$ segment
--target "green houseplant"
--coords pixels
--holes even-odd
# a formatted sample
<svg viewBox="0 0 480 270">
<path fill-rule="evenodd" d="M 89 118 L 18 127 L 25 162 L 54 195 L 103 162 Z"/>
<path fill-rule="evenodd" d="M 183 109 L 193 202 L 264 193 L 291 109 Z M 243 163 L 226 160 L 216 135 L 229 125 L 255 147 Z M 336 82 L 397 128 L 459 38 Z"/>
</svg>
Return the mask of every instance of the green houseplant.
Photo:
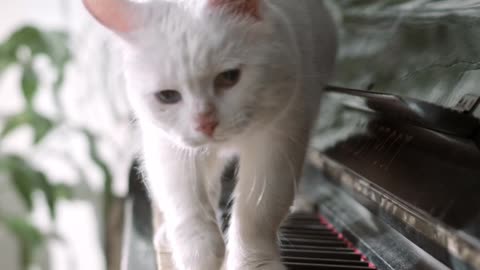
<svg viewBox="0 0 480 270">
<path fill-rule="evenodd" d="M 24 101 L 24 106 L 19 112 L 0 117 L 0 181 L 8 181 L 9 185 L 23 204 L 27 213 L 31 213 L 35 207 L 34 194 L 41 193 L 48 207 L 51 220 L 56 219 L 56 208 L 59 201 L 74 198 L 76 187 L 63 184 L 56 184 L 48 178 L 48 174 L 31 163 L 28 156 L 2 151 L 6 139 L 16 135 L 16 131 L 20 128 L 29 127 L 33 133 L 33 138 L 29 149 L 33 152 L 42 144 L 47 136 L 60 128 L 81 134 L 87 143 L 89 158 L 102 173 L 103 183 L 103 192 L 99 195 L 102 199 L 104 208 L 98 224 L 102 235 L 107 235 L 110 211 L 114 197 L 112 190 L 112 174 L 108 165 L 101 157 L 97 149 L 97 137 L 93 132 L 84 127 L 71 126 L 64 117 L 64 112 L 60 98 L 60 94 L 66 73 L 66 68 L 73 58 L 69 46 L 68 33 L 61 31 L 44 31 L 32 26 L 25 26 L 16 30 L 4 41 L 0 45 L 0 77 L 12 68 L 20 72 L 18 88 Z M 28 217 L 0 209 L 0 225 L 15 237 L 20 247 L 20 264 L 21 270 L 29 269 L 36 260 L 36 254 L 40 247 L 45 246 L 50 239 L 61 239 L 55 232 L 44 232 L 37 228 Z M 40 57 L 47 58 L 56 79 L 43 91 L 52 91 L 55 107 L 55 116 L 48 116 L 41 113 L 35 106 L 35 98 L 40 90 L 39 86 L 43 79 L 35 64 Z M 104 236 L 103 242 L 108 265 L 111 262 L 108 258 L 111 253 L 107 236 Z"/>
</svg>

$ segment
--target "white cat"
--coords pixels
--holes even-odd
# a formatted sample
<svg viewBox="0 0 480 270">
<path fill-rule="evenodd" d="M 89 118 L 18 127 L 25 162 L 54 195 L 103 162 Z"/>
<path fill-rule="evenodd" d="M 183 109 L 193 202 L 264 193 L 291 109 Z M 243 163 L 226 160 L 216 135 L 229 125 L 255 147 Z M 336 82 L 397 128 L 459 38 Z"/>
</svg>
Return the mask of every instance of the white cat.
<svg viewBox="0 0 480 270">
<path fill-rule="evenodd" d="M 183 270 L 218 270 L 224 261 L 228 270 L 253 269 L 276 270 L 285 269 L 280 260 L 277 242 L 277 229 L 287 214 L 294 198 L 297 181 L 300 176 L 312 124 L 315 119 L 322 89 L 332 72 L 336 53 L 336 37 L 333 22 L 321 0 L 153 0 L 149 2 L 129 2 L 125 0 L 84 0 L 86 7 L 101 23 L 115 32 L 123 40 L 124 66 L 129 101 L 137 117 L 142 134 L 144 163 L 148 186 L 155 204 L 165 219 L 165 229 L 177 268 Z M 228 233 L 227 250 L 215 216 L 218 201 L 221 171 L 232 155 L 239 156 L 240 162 L 230 229 Z"/>
</svg>

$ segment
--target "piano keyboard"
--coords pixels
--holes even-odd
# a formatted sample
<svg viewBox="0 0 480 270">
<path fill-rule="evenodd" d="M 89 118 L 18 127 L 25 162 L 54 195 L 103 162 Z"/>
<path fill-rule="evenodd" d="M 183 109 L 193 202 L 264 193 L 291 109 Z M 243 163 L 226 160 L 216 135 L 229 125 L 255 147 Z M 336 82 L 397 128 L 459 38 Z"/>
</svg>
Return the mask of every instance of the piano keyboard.
<svg viewBox="0 0 480 270">
<path fill-rule="evenodd" d="M 281 252 L 283 260 L 289 270 L 325 270 L 329 269 L 334 270 L 377 269 L 374 265 L 340 233 L 337 232 L 334 227 L 324 219 L 313 214 L 309 214 L 297 213 L 290 216 L 281 228 L 279 234 L 281 246 Z"/>
<path fill-rule="evenodd" d="M 377 269 L 359 250 L 355 248 L 351 242 L 344 238 L 342 234 L 337 232 L 333 226 L 324 219 L 313 214 L 296 213 L 291 215 L 284 223 L 280 230 L 279 235 L 282 259 L 288 270 L 375 270 Z M 163 254 L 157 254 L 157 259 L 158 269 L 163 270 L 174 270 L 170 252 Z M 229 217 L 224 214 L 224 224 L 228 224 Z M 225 232 L 228 226 L 224 226 Z"/>
</svg>

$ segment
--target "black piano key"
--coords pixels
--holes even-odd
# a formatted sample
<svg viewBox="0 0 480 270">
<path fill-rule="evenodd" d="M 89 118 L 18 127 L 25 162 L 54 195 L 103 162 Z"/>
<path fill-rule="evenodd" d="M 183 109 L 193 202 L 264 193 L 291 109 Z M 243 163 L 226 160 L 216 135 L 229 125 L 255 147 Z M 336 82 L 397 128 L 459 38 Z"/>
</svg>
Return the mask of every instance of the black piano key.
<svg viewBox="0 0 480 270">
<path fill-rule="evenodd" d="M 318 222 L 319 219 L 320 218 L 314 215 L 297 216 L 293 216 L 291 215 L 286 219 L 284 220 L 314 220 Z"/>
<path fill-rule="evenodd" d="M 320 219 L 315 217 L 311 217 L 309 218 L 292 218 L 284 220 L 282 224 L 292 223 L 303 224 L 309 224 L 309 223 L 317 225 L 321 225 L 326 227 L 329 225 L 327 224 L 322 223 Z"/>
<path fill-rule="evenodd" d="M 328 231 L 332 232 L 332 230 L 326 226 L 319 224 L 311 224 L 299 226 L 293 226 L 286 224 L 288 225 L 285 225 L 281 226 L 281 229 L 298 229 L 305 230 L 324 231 Z"/>
<path fill-rule="evenodd" d="M 323 232 L 327 232 L 331 234 L 334 232 L 330 229 L 329 229 L 326 227 L 314 225 L 298 226 L 287 226 L 289 225 L 280 227 L 280 231 L 286 230 L 287 231 L 298 231 L 307 233 L 309 232 L 314 233 Z"/>
<path fill-rule="evenodd" d="M 315 264 L 333 265 L 352 266 L 359 266 L 368 267 L 371 265 L 367 262 L 355 260 L 349 260 L 327 259 L 314 258 L 298 257 L 283 257 L 282 260 L 286 263 L 294 263 Z"/>
<path fill-rule="evenodd" d="M 286 234 L 290 233 L 293 234 L 301 234 L 307 237 L 312 236 L 329 236 L 336 235 L 330 230 L 319 230 L 321 231 L 316 230 L 302 229 L 303 228 L 293 229 L 287 229 L 284 228 L 280 229 L 280 235 L 284 233 Z"/>
<path fill-rule="evenodd" d="M 303 221 L 289 220 L 291 221 L 286 221 L 281 224 L 281 227 L 290 226 L 308 226 L 310 225 L 319 226 L 326 229 L 330 229 L 331 227 L 325 225 L 318 222 L 320 221 L 316 220 L 318 221 Z"/>
<path fill-rule="evenodd" d="M 339 239 L 335 240 L 317 240 L 303 239 L 289 238 L 284 240 L 280 240 L 281 244 L 301 245 L 312 245 L 324 247 L 347 247 L 346 243 Z"/>
<path fill-rule="evenodd" d="M 287 219 L 306 218 L 317 218 L 317 214 L 313 213 L 300 212 L 296 212 L 294 213 L 290 213 Z"/>
<path fill-rule="evenodd" d="M 289 249 L 308 250 L 313 250 L 326 251 L 350 252 L 354 251 L 354 250 L 350 248 L 340 247 L 326 247 L 307 245 L 294 245 L 284 244 L 279 247 L 282 249 Z"/>
<path fill-rule="evenodd" d="M 347 248 L 328 247 L 324 247 L 306 246 L 280 246 L 280 249 L 287 249 L 306 250 L 327 251 L 336 252 L 351 252 L 354 250 Z"/>
<path fill-rule="evenodd" d="M 282 239 L 284 238 L 288 239 L 289 238 L 306 239 L 315 240 L 335 240 L 340 239 L 339 236 L 336 235 L 331 233 L 327 234 L 313 235 L 303 234 L 296 232 L 283 232 L 279 234 Z"/>
<path fill-rule="evenodd" d="M 310 216 L 310 217 L 291 218 L 285 220 L 284 223 L 290 223 L 288 222 L 299 223 L 312 223 L 319 224 L 319 218 Z"/>
<path fill-rule="evenodd" d="M 286 263 L 285 266 L 286 266 L 288 270 L 370 270 L 374 269 L 367 266 L 352 266 L 338 265 L 320 264 L 316 264 L 294 263 Z"/>
<path fill-rule="evenodd" d="M 284 221 L 287 222 L 310 222 L 319 223 L 319 218 L 315 216 L 307 216 L 305 217 L 292 218 L 288 218 Z"/>
<path fill-rule="evenodd" d="M 353 260 L 357 260 L 362 261 L 362 255 L 354 252 L 338 251 L 332 251 L 310 250 L 306 250 L 286 249 L 281 249 L 281 255 L 285 257 L 305 257 L 326 258 L 330 259 Z"/>
</svg>

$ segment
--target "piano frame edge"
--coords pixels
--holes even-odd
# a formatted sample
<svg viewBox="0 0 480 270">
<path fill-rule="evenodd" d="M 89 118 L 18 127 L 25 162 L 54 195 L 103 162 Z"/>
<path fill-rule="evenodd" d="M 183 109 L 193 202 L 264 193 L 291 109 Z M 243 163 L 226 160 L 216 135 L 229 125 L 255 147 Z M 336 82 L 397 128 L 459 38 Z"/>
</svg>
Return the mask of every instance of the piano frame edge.
<svg viewBox="0 0 480 270">
<path fill-rule="evenodd" d="M 344 201 L 332 198 L 316 198 L 318 202 L 329 201 L 334 201 L 340 205 L 354 209 L 360 207 L 368 212 L 369 218 L 386 225 L 412 244 L 429 252 L 425 254 L 438 262 L 454 269 L 480 269 L 480 250 L 458 232 L 444 224 L 436 222 L 428 214 L 417 211 L 391 194 L 383 190 L 378 190 L 371 182 L 318 151 L 310 151 L 308 157 L 308 163 L 315 171 L 314 175 L 323 174 L 325 180 L 320 180 L 322 187 L 327 186 L 330 191 L 325 193 L 339 192 L 350 199 Z M 332 213 L 338 213 L 332 205 L 326 206 L 322 202 L 318 206 L 321 210 L 322 215 L 326 216 L 335 227 L 344 228 L 347 238 L 360 239 L 350 233 L 351 229 L 344 226 L 356 218 L 353 212 L 343 220 L 336 221 L 337 217 Z M 374 263 L 378 264 L 377 259 L 371 258 L 371 249 L 369 245 L 365 246 L 366 250 L 362 250 L 363 243 L 355 243 Z M 440 268 L 401 268 L 390 268 L 384 264 L 384 268 L 380 264 L 379 269 L 439 269 Z M 386 204 L 379 203 L 381 198 L 387 200 Z M 374 201 L 371 196 L 376 196 Z"/>
<path fill-rule="evenodd" d="M 411 270 L 415 269 L 430 270 L 443 270 L 450 269 L 442 263 L 409 240 L 388 224 L 387 224 L 374 215 L 371 211 L 358 202 L 348 193 L 341 188 L 332 183 L 325 175 L 322 176 L 317 167 L 313 165 L 309 162 L 306 167 L 305 181 L 314 181 L 322 190 L 322 192 L 315 192 L 316 197 L 311 199 L 315 201 L 320 214 L 330 223 L 334 226 L 337 231 L 345 236 L 357 248 L 380 270 Z M 311 194 L 315 194 L 313 190 Z"/>
</svg>

